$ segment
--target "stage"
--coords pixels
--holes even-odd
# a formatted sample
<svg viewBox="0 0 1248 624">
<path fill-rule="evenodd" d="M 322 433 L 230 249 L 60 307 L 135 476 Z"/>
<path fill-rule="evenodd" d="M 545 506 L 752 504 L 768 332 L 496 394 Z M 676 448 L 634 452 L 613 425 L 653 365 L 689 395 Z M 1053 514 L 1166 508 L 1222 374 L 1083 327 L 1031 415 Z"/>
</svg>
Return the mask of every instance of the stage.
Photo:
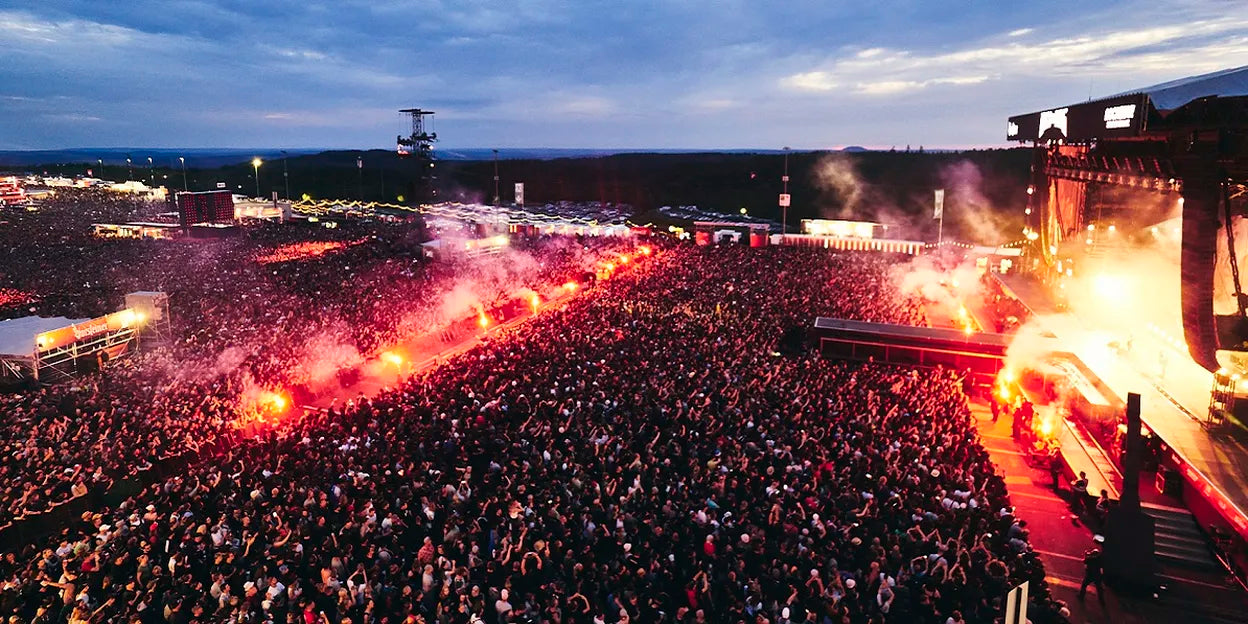
<svg viewBox="0 0 1248 624">
<path fill-rule="evenodd" d="M 1123 402 L 1129 392 L 1140 393 L 1142 421 L 1165 442 L 1168 457 L 1180 470 L 1185 482 L 1183 499 L 1204 525 L 1212 523 L 1209 512 L 1217 513 L 1228 527 L 1248 538 L 1248 433 L 1231 424 L 1216 431 L 1204 427 L 1209 405 L 1213 375 L 1195 362 L 1183 351 L 1150 332 L 1134 332 L 1129 349 L 1111 347 L 1110 341 L 1126 342 L 1121 328 L 1103 328 L 1090 325 L 1084 320 L 1059 312 L 1042 285 L 1026 275 L 994 275 L 1007 294 L 1021 301 L 1034 314 L 1034 321 L 1053 334 L 1066 350 L 1074 354 Z"/>
</svg>

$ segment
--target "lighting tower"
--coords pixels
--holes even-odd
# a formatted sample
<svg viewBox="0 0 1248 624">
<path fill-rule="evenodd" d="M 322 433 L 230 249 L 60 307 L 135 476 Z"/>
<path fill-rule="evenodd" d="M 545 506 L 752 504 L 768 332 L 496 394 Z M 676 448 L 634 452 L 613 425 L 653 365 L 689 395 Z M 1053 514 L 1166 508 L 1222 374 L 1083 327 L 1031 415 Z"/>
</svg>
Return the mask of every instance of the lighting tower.
<svg viewBox="0 0 1248 624">
<path fill-rule="evenodd" d="M 411 118 L 411 134 L 406 137 L 399 135 L 396 140 L 398 157 L 414 159 L 417 170 L 417 177 L 408 198 L 413 204 L 430 203 L 436 198 L 434 168 L 433 145 L 437 140 L 437 133 L 431 131 L 434 112 L 417 108 L 399 110 L 399 112 Z M 427 129 L 426 124 L 427 116 L 429 124 Z"/>
</svg>

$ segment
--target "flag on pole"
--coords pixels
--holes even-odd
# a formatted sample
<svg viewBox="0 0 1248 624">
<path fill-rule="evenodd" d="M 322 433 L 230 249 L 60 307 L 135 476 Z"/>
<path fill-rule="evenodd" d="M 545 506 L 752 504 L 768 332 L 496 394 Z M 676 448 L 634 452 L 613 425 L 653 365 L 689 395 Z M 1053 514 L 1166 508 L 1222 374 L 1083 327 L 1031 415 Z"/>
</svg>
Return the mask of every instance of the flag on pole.
<svg viewBox="0 0 1248 624">
<path fill-rule="evenodd" d="M 945 192 L 943 188 L 935 190 L 934 209 L 933 219 L 943 219 L 943 214 L 944 196 Z"/>
</svg>

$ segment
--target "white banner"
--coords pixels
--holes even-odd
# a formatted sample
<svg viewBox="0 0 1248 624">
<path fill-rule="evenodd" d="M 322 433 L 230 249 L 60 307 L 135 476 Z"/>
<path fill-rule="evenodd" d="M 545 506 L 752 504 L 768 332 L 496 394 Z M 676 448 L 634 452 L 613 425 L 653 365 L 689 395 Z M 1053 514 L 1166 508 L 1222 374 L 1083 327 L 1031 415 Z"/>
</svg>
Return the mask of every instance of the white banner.
<svg viewBox="0 0 1248 624">
<path fill-rule="evenodd" d="M 1007 595 L 1005 615 L 1005 624 L 1027 624 L 1027 612 L 1029 588 L 1029 582 L 1023 582 L 1022 584 L 1010 590 Z"/>
<path fill-rule="evenodd" d="M 933 219 L 943 219 L 944 196 L 945 192 L 943 188 L 935 190 L 934 208 Z"/>
<path fill-rule="evenodd" d="M 791 195 L 786 193 L 787 194 L 780 194 L 778 206 L 781 207 L 791 207 Z"/>
<path fill-rule="evenodd" d="M 518 206 L 522 206 L 524 203 L 524 183 L 520 182 L 514 184 L 514 188 L 515 204 Z"/>
</svg>

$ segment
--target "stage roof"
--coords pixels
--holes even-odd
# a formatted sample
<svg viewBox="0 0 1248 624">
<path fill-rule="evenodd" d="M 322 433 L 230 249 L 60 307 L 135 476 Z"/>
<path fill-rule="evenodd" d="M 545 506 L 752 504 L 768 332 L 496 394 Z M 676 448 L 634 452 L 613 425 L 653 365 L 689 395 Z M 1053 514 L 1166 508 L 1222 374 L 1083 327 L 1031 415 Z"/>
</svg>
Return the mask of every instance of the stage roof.
<svg viewBox="0 0 1248 624">
<path fill-rule="evenodd" d="M 70 319 L 63 317 L 56 317 L 48 318 L 33 316 L 0 321 L 0 358 L 9 357 L 32 357 L 36 349 L 36 337 L 45 332 L 85 322 L 90 319 Z"/>
<path fill-rule="evenodd" d="M 1012 336 L 992 333 L 977 332 L 967 335 L 964 331 L 950 328 L 935 328 L 859 321 L 826 317 L 817 317 L 814 329 L 835 332 L 894 339 L 903 339 L 921 342 L 945 342 L 969 344 L 995 347 L 1003 349 L 1008 347 L 1012 340 Z"/>
<path fill-rule="evenodd" d="M 1167 119 L 1171 113 L 1200 100 L 1211 97 L 1216 102 L 1248 97 L 1248 65 L 1181 79 L 1133 90 L 1102 98 L 1049 110 L 1013 116 L 1008 119 L 1007 141 L 1037 141 L 1060 140 L 1070 142 L 1088 142 L 1100 139 L 1125 139 L 1168 130 Z"/>
<path fill-rule="evenodd" d="M 1248 96 L 1248 65 L 1180 79 L 1121 93 L 1109 97 L 1119 97 L 1136 94 L 1147 95 L 1152 106 L 1159 111 L 1167 111 L 1176 109 L 1194 100 L 1208 96 L 1225 97 Z"/>
</svg>

